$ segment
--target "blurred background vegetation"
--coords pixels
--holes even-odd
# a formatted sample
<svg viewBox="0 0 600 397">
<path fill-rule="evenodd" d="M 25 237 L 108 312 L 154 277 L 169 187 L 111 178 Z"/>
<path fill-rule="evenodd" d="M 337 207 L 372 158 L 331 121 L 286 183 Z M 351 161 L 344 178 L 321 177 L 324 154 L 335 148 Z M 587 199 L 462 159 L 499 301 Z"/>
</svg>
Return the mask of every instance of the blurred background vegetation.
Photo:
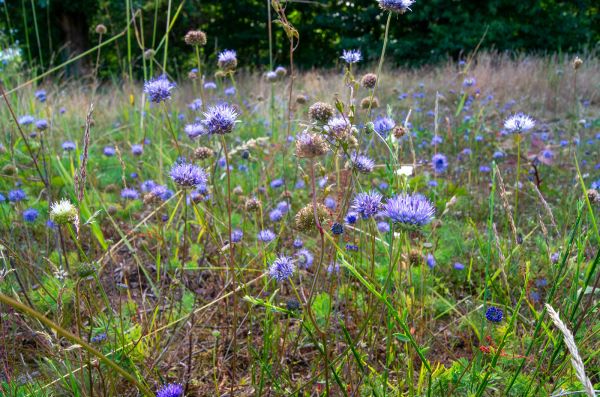
<svg viewBox="0 0 600 397">
<path fill-rule="evenodd" d="M 209 62 L 223 49 L 236 49 L 243 67 L 264 69 L 269 67 L 268 11 L 270 0 L 48 0 L 0 0 L 1 12 L 0 24 L 2 48 L 20 47 L 24 61 L 42 71 L 96 45 L 99 37 L 95 32 L 96 24 L 104 24 L 108 30 L 103 39 L 107 39 L 123 31 L 133 14 L 139 15 L 130 26 L 129 40 L 126 34 L 102 49 L 101 77 L 126 75 L 131 61 L 134 75 L 141 77 L 143 50 L 157 48 L 165 32 L 168 16 L 173 23 L 168 45 L 167 70 L 173 74 L 184 74 L 195 65 L 195 54 L 184 44 L 183 37 L 188 30 L 200 28 L 207 33 L 209 40 L 201 55 Z M 507 52 L 546 54 L 551 53 L 596 52 L 600 41 L 600 3 L 596 0 L 485 0 L 418 0 L 411 12 L 401 18 L 393 17 L 386 60 L 403 65 L 419 65 L 444 61 L 449 58 L 457 59 L 476 48 L 481 40 L 481 48 Z M 377 60 L 380 53 L 386 18 L 375 0 L 296 0 L 285 3 L 288 19 L 300 33 L 300 44 L 294 56 L 295 64 L 304 69 L 315 67 L 333 67 L 332 61 L 342 49 L 360 48 L 367 61 Z M 281 27 L 272 24 L 274 64 L 289 63 L 289 44 Z M 77 73 L 94 61 L 93 56 L 71 66 L 68 73 Z M 162 65 L 165 43 L 155 55 Z"/>
</svg>

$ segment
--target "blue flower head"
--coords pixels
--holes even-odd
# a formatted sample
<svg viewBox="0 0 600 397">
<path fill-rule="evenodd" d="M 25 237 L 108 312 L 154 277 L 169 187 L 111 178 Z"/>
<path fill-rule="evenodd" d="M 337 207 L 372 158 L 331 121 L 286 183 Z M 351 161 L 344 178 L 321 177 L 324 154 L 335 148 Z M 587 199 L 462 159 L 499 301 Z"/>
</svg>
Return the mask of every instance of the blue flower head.
<svg viewBox="0 0 600 397">
<path fill-rule="evenodd" d="M 39 215 L 39 211 L 34 208 L 29 208 L 23 211 L 23 218 L 26 222 L 33 223 L 37 219 Z"/>
<path fill-rule="evenodd" d="M 209 134 L 219 134 L 221 135 L 231 133 L 237 121 L 238 115 L 234 108 L 225 103 L 208 107 L 207 111 L 203 113 L 204 117 L 202 122 Z"/>
<path fill-rule="evenodd" d="M 283 282 L 290 278 L 293 274 L 295 270 L 295 266 L 291 258 L 286 256 L 278 256 L 270 266 L 269 269 L 269 275 L 273 278 L 279 282 Z"/>
<path fill-rule="evenodd" d="M 350 64 L 357 63 L 362 60 L 362 55 L 360 50 L 343 50 L 342 56 L 340 58 L 344 60 L 346 63 Z"/>
<path fill-rule="evenodd" d="M 436 173 L 441 173 L 445 172 L 448 166 L 448 163 L 447 158 L 445 155 L 438 153 L 438 154 L 433 155 L 431 164 L 433 169 Z"/>
<path fill-rule="evenodd" d="M 139 194 L 137 191 L 137 190 L 130 188 L 126 188 L 121 191 L 121 197 L 128 200 L 135 200 L 139 198 Z"/>
<path fill-rule="evenodd" d="M 206 130 L 203 123 L 198 122 L 194 122 L 196 123 L 189 124 L 184 127 L 184 130 L 188 137 L 192 139 L 202 135 L 206 135 Z"/>
<path fill-rule="evenodd" d="M 358 194 L 354 199 L 352 205 L 352 209 L 362 217 L 362 219 L 367 219 L 374 216 L 379 212 L 381 205 L 382 195 L 375 191 L 371 191 L 367 193 L 363 192 Z"/>
<path fill-rule="evenodd" d="M 62 143 L 62 149 L 65 151 L 72 151 L 76 149 L 76 145 L 74 142 L 70 141 L 66 141 Z"/>
<path fill-rule="evenodd" d="M 158 391 L 157 390 L 156 397 L 183 397 L 183 387 L 179 384 L 174 383 L 171 383 L 163 385 Z"/>
<path fill-rule="evenodd" d="M 395 121 L 390 118 L 386 117 L 380 117 L 373 123 L 373 127 L 375 131 L 376 132 L 380 135 L 384 137 L 386 137 L 388 134 L 396 125 Z"/>
<path fill-rule="evenodd" d="M 267 243 L 275 239 L 276 238 L 276 234 L 270 230 L 266 229 L 260 231 L 257 236 L 260 241 Z"/>
<path fill-rule="evenodd" d="M 306 249 L 299 249 L 295 255 L 297 259 L 299 266 L 300 267 L 305 269 L 309 268 L 312 264 L 314 260 L 314 257 L 311 252 Z"/>
<path fill-rule="evenodd" d="M 410 10 L 410 6 L 414 3 L 414 0 L 378 0 L 379 6 L 384 10 L 401 14 L 405 13 L 408 10 Z"/>
<path fill-rule="evenodd" d="M 502 321 L 503 317 L 503 311 L 500 309 L 494 306 L 490 306 L 486 311 L 485 315 L 487 320 L 491 322 L 498 323 Z"/>
<path fill-rule="evenodd" d="M 435 209 L 430 201 L 424 196 L 420 194 L 403 194 L 394 197 L 388 200 L 383 207 L 383 214 L 389 218 L 394 222 L 417 227 L 423 226 L 429 223 L 433 218 L 435 213 Z"/>
<path fill-rule="evenodd" d="M 154 103 L 160 103 L 166 100 L 171 98 L 171 90 L 177 85 L 174 83 L 169 81 L 166 75 L 162 75 L 157 78 L 145 82 L 144 87 L 144 91 L 148 96 L 150 101 Z"/>
<path fill-rule="evenodd" d="M 22 201 L 27 200 L 27 197 L 24 191 L 20 189 L 15 189 L 10 191 L 9 190 L 8 197 L 9 201 L 12 202 L 18 202 Z"/>
<path fill-rule="evenodd" d="M 368 173 L 372 172 L 375 166 L 375 162 L 371 159 L 368 157 L 364 155 L 352 155 L 351 157 L 354 166 L 359 172 L 367 174 Z"/>
<path fill-rule="evenodd" d="M 170 172 L 170 175 L 173 181 L 178 185 L 182 187 L 195 187 L 201 185 L 205 185 L 208 180 L 208 176 L 206 172 L 200 167 L 190 163 L 178 162 L 173 165 Z"/>
</svg>

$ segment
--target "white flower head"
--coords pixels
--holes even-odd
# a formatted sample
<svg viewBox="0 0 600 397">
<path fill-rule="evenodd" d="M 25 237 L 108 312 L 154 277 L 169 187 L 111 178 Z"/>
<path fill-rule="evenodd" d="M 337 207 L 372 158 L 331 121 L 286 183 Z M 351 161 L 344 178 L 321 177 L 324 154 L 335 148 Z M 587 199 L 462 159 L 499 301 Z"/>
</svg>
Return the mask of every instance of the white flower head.
<svg viewBox="0 0 600 397">
<path fill-rule="evenodd" d="M 78 217 L 77 210 L 73 204 L 67 199 L 63 199 L 57 202 L 56 202 L 51 205 L 50 214 L 50 219 L 58 225 L 62 225 L 73 222 L 76 222 Z"/>
</svg>

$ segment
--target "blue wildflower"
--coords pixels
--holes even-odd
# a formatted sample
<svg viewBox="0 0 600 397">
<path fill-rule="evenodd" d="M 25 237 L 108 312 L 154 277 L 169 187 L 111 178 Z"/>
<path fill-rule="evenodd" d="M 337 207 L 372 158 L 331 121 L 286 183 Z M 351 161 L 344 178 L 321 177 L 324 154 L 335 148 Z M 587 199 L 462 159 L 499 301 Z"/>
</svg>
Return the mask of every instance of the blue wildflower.
<svg viewBox="0 0 600 397">
<path fill-rule="evenodd" d="M 344 230 L 343 225 L 341 224 L 336 222 L 331 226 L 331 230 L 334 235 L 339 235 L 343 234 Z"/>
<path fill-rule="evenodd" d="M 39 211 L 37 209 L 33 208 L 29 208 L 25 210 L 24 210 L 22 216 L 23 214 L 23 218 L 26 222 L 33 223 L 37 219 L 39 215 Z"/>
<path fill-rule="evenodd" d="M 22 201 L 27 200 L 27 197 L 24 191 L 20 189 L 15 189 L 10 191 L 9 190 L 8 197 L 9 201 L 12 202 L 18 202 Z"/>
<path fill-rule="evenodd" d="M 237 121 L 238 114 L 232 107 L 227 104 L 220 104 L 208 107 L 207 111 L 203 113 L 204 117 L 202 121 L 206 129 L 208 134 L 224 134 L 231 133 Z"/>
<path fill-rule="evenodd" d="M 381 9 L 388 11 L 397 13 L 402 14 L 409 10 L 411 5 L 414 4 L 414 0 L 378 0 L 379 5 Z"/>
<path fill-rule="evenodd" d="M 65 151 L 72 151 L 76 149 L 76 145 L 74 142 L 70 141 L 66 141 L 62 143 L 62 149 Z"/>
<path fill-rule="evenodd" d="M 436 154 L 432 157 L 432 159 L 431 163 L 433 170 L 437 173 L 441 173 L 445 172 L 448 166 L 448 161 L 446 156 L 440 153 Z"/>
<path fill-rule="evenodd" d="M 416 226 L 423 226 L 429 223 L 433 218 L 435 213 L 435 209 L 430 201 L 424 196 L 420 194 L 403 194 L 394 197 L 388 200 L 383 207 L 383 214 L 392 220 L 393 222 Z"/>
<path fill-rule="evenodd" d="M 295 266 L 291 258 L 286 256 L 278 256 L 270 266 L 269 269 L 269 275 L 273 278 L 279 282 L 283 282 L 290 278 L 293 274 L 295 270 Z"/>
<path fill-rule="evenodd" d="M 170 172 L 170 175 L 173 181 L 177 184 L 182 187 L 195 187 L 201 185 L 205 185 L 208 180 L 208 176 L 206 172 L 200 167 L 190 163 L 178 162 L 173 165 Z"/>
<path fill-rule="evenodd" d="M 297 251 L 295 255 L 297 259 L 300 268 L 306 269 L 310 267 L 314 261 L 314 257 L 310 251 L 306 249 L 301 249 Z"/>
<path fill-rule="evenodd" d="M 503 312 L 501 309 L 494 306 L 490 306 L 486 311 L 485 315 L 487 320 L 491 322 L 498 323 L 502 321 L 503 317 Z"/>
<path fill-rule="evenodd" d="M 340 58 L 344 60 L 346 63 L 351 64 L 356 63 L 362 60 L 362 55 L 360 50 L 343 50 L 342 56 Z"/>
<path fill-rule="evenodd" d="M 121 191 L 121 197 L 125 199 L 132 200 L 138 199 L 139 198 L 139 194 L 137 191 L 137 190 L 130 188 L 126 188 Z"/>
<path fill-rule="evenodd" d="M 169 81 L 166 75 L 162 75 L 157 78 L 145 82 L 144 87 L 144 91 L 148 96 L 150 101 L 154 103 L 160 103 L 166 100 L 171 98 L 171 90 L 177 85 L 174 83 Z"/>
<path fill-rule="evenodd" d="M 276 238 L 276 234 L 270 230 L 269 229 L 260 230 L 257 236 L 260 241 L 267 243 L 275 239 Z"/>
<path fill-rule="evenodd" d="M 367 193 L 363 192 L 359 193 L 353 200 L 352 209 L 359 214 L 360 214 L 363 219 L 367 219 L 375 215 L 379 212 L 381 205 L 382 195 L 376 191 L 372 191 Z"/>
<path fill-rule="evenodd" d="M 157 391 L 156 396 L 157 397 L 183 397 L 183 391 L 184 393 L 183 387 L 179 384 L 174 383 L 170 383 L 165 385 L 164 385 Z"/>
</svg>

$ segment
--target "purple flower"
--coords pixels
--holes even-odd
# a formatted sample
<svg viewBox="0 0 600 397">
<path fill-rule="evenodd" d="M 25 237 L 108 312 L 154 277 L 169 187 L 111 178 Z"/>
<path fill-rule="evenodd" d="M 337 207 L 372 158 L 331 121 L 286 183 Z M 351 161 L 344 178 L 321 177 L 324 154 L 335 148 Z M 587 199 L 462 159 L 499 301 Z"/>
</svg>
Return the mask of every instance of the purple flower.
<svg viewBox="0 0 600 397">
<path fill-rule="evenodd" d="M 9 191 L 8 196 L 9 201 L 12 202 L 18 202 L 27 200 L 27 197 L 24 191 L 20 189 L 16 189 Z"/>
<path fill-rule="evenodd" d="M 435 154 L 432 158 L 431 164 L 433 169 L 435 173 L 441 173 L 445 172 L 448 166 L 448 162 L 446 156 L 442 154 L 438 153 L 439 154 Z"/>
<path fill-rule="evenodd" d="M 283 217 L 283 213 L 278 209 L 274 209 L 269 212 L 269 218 L 271 222 L 275 222 L 280 221 Z"/>
<path fill-rule="evenodd" d="M 174 193 L 165 186 L 161 185 L 156 185 L 150 189 L 150 194 L 155 197 L 159 198 L 164 201 L 168 200 L 171 196 L 172 197 Z"/>
<path fill-rule="evenodd" d="M 293 243 L 294 248 L 299 249 L 303 247 L 303 242 L 300 238 L 296 238 Z"/>
<path fill-rule="evenodd" d="M 428 253 L 426 257 L 426 263 L 430 269 L 432 269 L 436 266 L 436 262 L 435 258 L 432 254 Z"/>
<path fill-rule="evenodd" d="M 311 252 L 306 249 L 299 249 L 295 255 L 297 259 L 300 268 L 306 269 L 310 267 L 314 261 L 314 257 Z"/>
<path fill-rule="evenodd" d="M 47 94 L 46 90 L 42 89 L 35 91 L 34 96 L 42 103 L 44 103 L 46 100 Z"/>
<path fill-rule="evenodd" d="M 367 193 L 363 192 L 358 194 L 354 199 L 352 205 L 352 209 L 359 214 L 363 219 L 367 219 L 375 215 L 379 212 L 381 205 L 382 195 L 375 191 L 371 191 Z"/>
<path fill-rule="evenodd" d="M 227 96 L 232 96 L 236 94 L 236 88 L 233 86 L 229 87 L 224 89 L 224 94 Z"/>
<path fill-rule="evenodd" d="M 35 119 L 33 116 L 29 115 L 23 115 L 25 116 L 21 116 L 18 120 L 18 123 L 21 125 L 28 125 L 32 124 L 35 120 Z"/>
<path fill-rule="evenodd" d="M 111 157 L 115 155 L 116 152 L 114 148 L 115 147 L 109 146 L 105 147 L 104 146 L 103 153 L 104 155 L 108 157 Z"/>
<path fill-rule="evenodd" d="M 207 90 L 213 90 L 217 88 L 217 85 L 213 82 L 209 82 L 211 81 L 204 83 L 204 89 Z"/>
<path fill-rule="evenodd" d="M 362 60 L 362 55 L 360 50 L 343 50 L 342 56 L 340 58 L 344 60 L 346 63 L 351 64 L 356 63 Z"/>
<path fill-rule="evenodd" d="M 335 210 L 337 204 L 335 199 L 331 197 L 326 197 L 324 201 L 324 205 L 329 209 L 333 211 L 334 210 Z"/>
<path fill-rule="evenodd" d="M 532 129 L 535 125 L 535 121 L 529 116 L 522 113 L 518 113 L 511 116 L 505 120 L 504 125 L 504 129 L 511 133 L 519 133 L 526 132 Z"/>
<path fill-rule="evenodd" d="M 259 232 L 257 236 L 259 240 L 266 243 L 270 242 L 276 238 L 276 234 L 270 230 L 266 229 L 264 229 Z"/>
<path fill-rule="evenodd" d="M 76 149 L 76 145 L 74 142 L 70 141 L 66 141 L 62 143 L 62 149 L 65 151 L 72 151 Z"/>
<path fill-rule="evenodd" d="M 503 311 L 500 309 L 494 306 L 490 306 L 486 311 L 485 315 L 487 320 L 491 322 L 498 323 L 502 321 L 503 317 Z"/>
<path fill-rule="evenodd" d="M 142 181 L 140 188 L 141 186 L 141 190 L 145 192 L 149 192 L 156 186 L 157 186 L 155 182 L 152 180 L 147 180 L 143 182 Z"/>
<path fill-rule="evenodd" d="M 465 267 L 462 263 L 456 262 L 453 266 L 455 270 L 464 270 L 465 268 Z"/>
<path fill-rule="evenodd" d="M 24 222 L 25 221 L 31 223 L 35 222 L 39 215 L 39 211 L 34 208 L 29 208 L 25 210 L 24 210 L 22 215 L 23 215 Z"/>
<path fill-rule="evenodd" d="M 125 199 L 131 200 L 135 200 L 139 198 L 139 194 L 137 191 L 137 190 L 130 188 L 126 188 L 121 191 L 121 197 Z"/>
<path fill-rule="evenodd" d="M 379 6 L 384 10 L 401 14 L 405 13 L 408 10 L 410 10 L 410 6 L 414 3 L 414 0 L 378 0 Z"/>
<path fill-rule="evenodd" d="M 36 121 L 36 127 L 39 131 L 43 131 L 47 129 L 49 125 L 47 120 L 43 119 L 41 119 Z"/>
<path fill-rule="evenodd" d="M 233 229 L 231 233 L 231 238 L 233 243 L 236 243 L 241 241 L 243 237 L 243 231 L 239 229 Z"/>
<path fill-rule="evenodd" d="M 383 207 L 383 214 L 391 219 L 394 223 L 401 223 L 406 225 L 419 226 L 423 226 L 427 224 L 432 220 L 435 213 L 435 209 L 429 200 L 424 196 L 420 194 L 401 194 L 403 195 L 396 196 L 388 200 Z"/>
<path fill-rule="evenodd" d="M 386 233 L 390 231 L 390 226 L 388 222 L 382 221 L 377 223 L 377 227 L 379 232 L 382 233 Z"/>
<path fill-rule="evenodd" d="M 221 69 L 226 70 L 230 70 L 234 69 L 237 65 L 237 56 L 236 51 L 232 50 L 225 50 L 218 54 L 218 64 Z"/>
<path fill-rule="evenodd" d="M 238 114 L 232 107 L 227 104 L 221 104 L 208 107 L 207 111 L 203 113 L 204 117 L 202 121 L 209 134 L 226 134 L 232 131 L 237 121 Z"/>
<path fill-rule="evenodd" d="M 136 144 L 132 145 L 131 151 L 134 156 L 139 156 L 143 154 L 143 146 L 140 144 Z"/>
<path fill-rule="evenodd" d="M 373 171 L 375 164 L 373 160 L 366 156 L 362 155 L 352 155 L 352 161 L 354 166 L 359 172 L 367 174 Z"/>
<path fill-rule="evenodd" d="M 295 270 L 295 266 L 293 262 L 291 257 L 283 256 L 278 256 L 270 266 L 269 269 L 269 275 L 273 278 L 279 282 L 283 282 L 290 278 L 293 274 Z"/>
<path fill-rule="evenodd" d="M 196 98 L 198 99 L 194 99 L 189 105 L 188 103 L 188 108 L 191 110 L 196 111 L 200 110 L 202 105 L 202 101 L 200 98 Z"/>
<path fill-rule="evenodd" d="M 154 103 L 160 103 L 166 100 L 171 98 L 171 91 L 176 85 L 175 83 L 171 82 L 167 79 L 166 75 L 162 75 L 157 78 L 147 81 L 144 85 L 144 91 L 148 96 L 150 101 Z"/>
<path fill-rule="evenodd" d="M 354 212 L 348 212 L 348 213 L 345 218 L 346 223 L 349 224 L 355 224 L 358 218 L 358 213 Z"/>
<path fill-rule="evenodd" d="M 331 226 L 331 230 L 334 235 L 339 235 L 343 234 L 344 230 L 344 228 L 342 224 L 336 222 Z"/>
<path fill-rule="evenodd" d="M 376 132 L 380 135 L 384 137 L 393 129 L 396 125 L 395 121 L 390 118 L 386 117 L 380 117 L 373 123 L 373 127 L 375 131 Z"/>
<path fill-rule="evenodd" d="M 189 124 L 184 127 L 184 130 L 188 137 L 192 139 L 202 135 L 206 135 L 206 130 L 203 124 L 199 122 L 194 122 L 196 123 Z"/>
<path fill-rule="evenodd" d="M 182 386 L 178 384 L 174 383 L 164 384 L 158 391 L 157 390 L 156 397 L 183 397 L 183 393 L 184 391 Z"/>
<path fill-rule="evenodd" d="M 474 77 L 470 77 L 465 79 L 464 78 L 463 85 L 465 87 L 471 87 L 475 85 L 476 84 L 476 80 Z"/>
<path fill-rule="evenodd" d="M 173 165 L 170 172 L 170 175 L 173 181 L 180 186 L 185 188 L 190 187 L 195 187 L 199 185 L 205 185 L 208 180 L 208 176 L 204 170 L 198 166 L 190 163 L 178 162 Z"/>
<path fill-rule="evenodd" d="M 277 178 L 279 179 L 275 179 L 270 183 L 270 187 L 274 189 L 282 187 L 284 185 L 284 181 L 285 180 Z"/>
</svg>

